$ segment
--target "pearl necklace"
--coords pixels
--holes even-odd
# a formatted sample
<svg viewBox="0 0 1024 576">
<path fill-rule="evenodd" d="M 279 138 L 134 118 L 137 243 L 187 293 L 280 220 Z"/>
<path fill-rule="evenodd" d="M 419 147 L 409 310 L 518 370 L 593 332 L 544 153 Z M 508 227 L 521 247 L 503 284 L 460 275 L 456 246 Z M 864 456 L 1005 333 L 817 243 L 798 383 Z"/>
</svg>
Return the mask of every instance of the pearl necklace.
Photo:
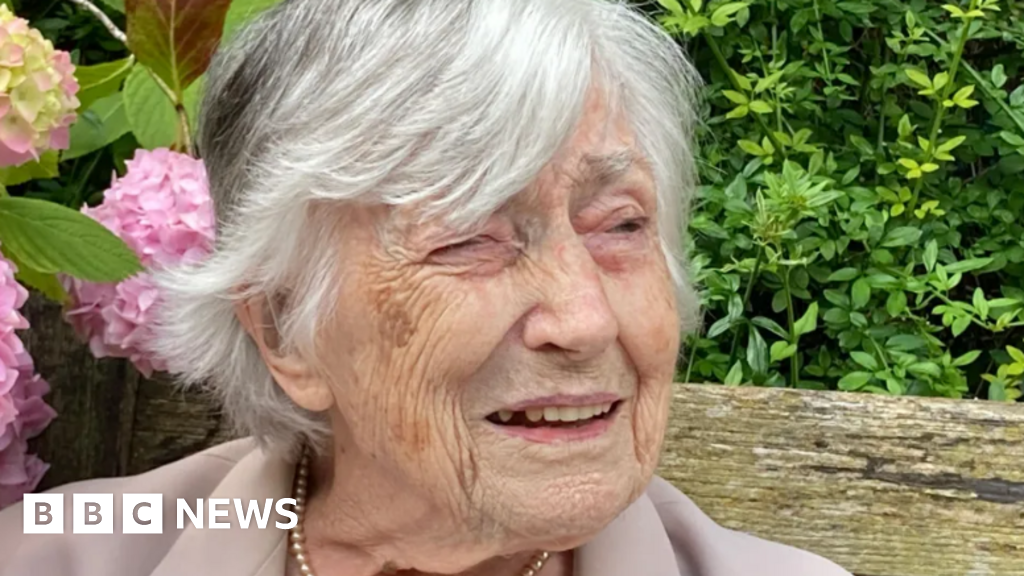
<svg viewBox="0 0 1024 576">
<path fill-rule="evenodd" d="M 310 457 L 308 448 L 303 447 L 301 456 L 297 469 L 294 489 L 295 509 L 297 517 L 296 525 L 289 530 L 290 551 L 298 564 L 302 576 L 315 576 L 309 563 L 309 557 L 305 547 L 305 535 L 303 529 L 308 487 Z M 519 572 L 518 576 L 535 576 L 543 567 L 550 557 L 550 552 L 543 551 L 534 555 L 523 569 Z M 384 573 L 394 573 L 392 570 Z"/>
</svg>

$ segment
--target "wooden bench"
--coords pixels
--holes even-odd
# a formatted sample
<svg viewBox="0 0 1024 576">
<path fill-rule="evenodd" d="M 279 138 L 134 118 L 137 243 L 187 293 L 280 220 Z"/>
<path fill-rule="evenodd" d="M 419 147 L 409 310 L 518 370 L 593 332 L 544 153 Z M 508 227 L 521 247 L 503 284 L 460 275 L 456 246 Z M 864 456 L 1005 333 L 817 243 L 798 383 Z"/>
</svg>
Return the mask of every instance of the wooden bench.
<svg viewBox="0 0 1024 576">
<path fill-rule="evenodd" d="M 725 526 L 808 549 L 836 561 L 861 576 L 1024 576 L 1024 406 L 974 401 L 886 397 L 838 393 L 678 384 L 660 474 L 681 488 L 711 516 Z M 165 381 L 143 379 L 122 361 L 95 361 L 61 320 L 55 307 L 37 302 L 29 305 L 28 315 L 34 327 L 24 335 L 38 367 L 55 388 L 48 400 L 61 414 L 37 443 L 41 456 L 53 466 L 43 483 L 47 487 L 85 478 L 137 473 L 163 464 L 230 437 L 214 409 L 201 398 L 178 391 Z"/>
</svg>

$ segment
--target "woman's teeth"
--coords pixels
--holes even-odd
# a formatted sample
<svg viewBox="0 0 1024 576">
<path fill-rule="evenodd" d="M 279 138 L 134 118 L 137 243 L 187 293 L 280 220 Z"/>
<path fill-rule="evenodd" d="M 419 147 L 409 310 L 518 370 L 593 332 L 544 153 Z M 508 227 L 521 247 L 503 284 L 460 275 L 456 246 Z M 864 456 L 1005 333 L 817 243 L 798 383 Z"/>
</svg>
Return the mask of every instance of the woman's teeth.
<svg viewBox="0 0 1024 576">
<path fill-rule="evenodd" d="M 530 423 L 537 423 L 542 421 L 551 423 L 564 422 L 576 422 L 586 420 L 606 414 L 611 411 L 614 403 L 607 403 L 598 405 L 571 407 L 553 407 L 533 408 L 518 412 L 503 410 L 497 413 L 498 420 L 502 423 L 525 420 Z"/>
</svg>

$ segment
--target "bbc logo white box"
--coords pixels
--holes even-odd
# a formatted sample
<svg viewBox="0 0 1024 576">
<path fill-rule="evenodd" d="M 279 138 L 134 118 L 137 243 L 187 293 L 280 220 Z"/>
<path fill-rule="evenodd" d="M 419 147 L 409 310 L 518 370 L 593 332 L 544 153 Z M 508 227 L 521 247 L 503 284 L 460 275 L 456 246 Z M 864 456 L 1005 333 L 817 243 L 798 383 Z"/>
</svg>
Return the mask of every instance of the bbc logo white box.
<svg viewBox="0 0 1024 576">
<path fill-rule="evenodd" d="M 114 517 L 113 494 L 73 494 L 73 508 L 72 512 L 73 526 L 73 534 L 113 534 L 114 526 Z"/>
<path fill-rule="evenodd" d="M 163 523 L 163 494 L 127 494 L 123 494 L 122 526 L 122 534 L 161 534 Z"/>
<path fill-rule="evenodd" d="M 23 500 L 23 533 L 28 534 L 63 534 L 64 528 L 63 506 L 64 500 L 64 494 L 25 494 Z"/>
</svg>

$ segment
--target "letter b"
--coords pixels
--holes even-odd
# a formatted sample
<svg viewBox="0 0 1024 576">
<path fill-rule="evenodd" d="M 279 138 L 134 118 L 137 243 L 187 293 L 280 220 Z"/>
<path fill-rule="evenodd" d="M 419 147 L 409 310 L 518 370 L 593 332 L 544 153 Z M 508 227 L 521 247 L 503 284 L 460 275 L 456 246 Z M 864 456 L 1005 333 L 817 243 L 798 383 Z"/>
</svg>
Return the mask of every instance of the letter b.
<svg viewBox="0 0 1024 576">
<path fill-rule="evenodd" d="M 63 510 L 64 494 L 25 494 L 23 502 L 23 533 L 28 534 L 62 534 L 64 529 Z"/>
<path fill-rule="evenodd" d="M 114 513 L 113 494 L 73 494 L 73 534 L 113 534 L 113 519 Z"/>
</svg>

